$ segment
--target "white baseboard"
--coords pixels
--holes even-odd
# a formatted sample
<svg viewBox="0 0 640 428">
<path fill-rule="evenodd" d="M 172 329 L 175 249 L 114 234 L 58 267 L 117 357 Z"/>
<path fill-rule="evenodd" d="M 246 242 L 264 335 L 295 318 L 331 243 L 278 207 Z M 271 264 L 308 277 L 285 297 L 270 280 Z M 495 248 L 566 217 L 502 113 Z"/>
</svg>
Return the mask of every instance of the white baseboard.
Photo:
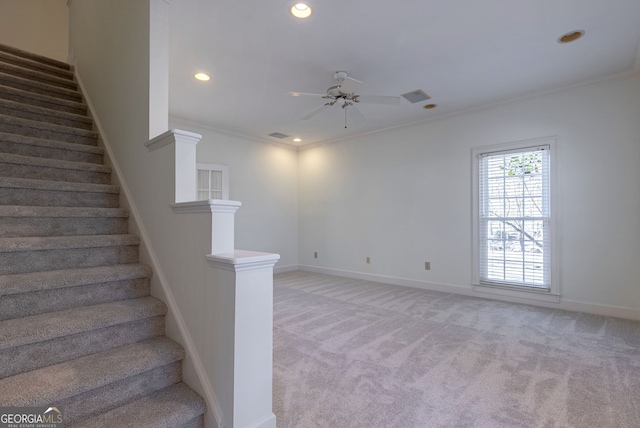
<svg viewBox="0 0 640 428">
<path fill-rule="evenodd" d="M 287 272 L 295 271 L 299 270 L 299 269 L 298 265 L 287 265 L 283 266 L 278 266 L 274 267 L 274 274 L 284 273 Z"/>
<path fill-rule="evenodd" d="M 561 299 L 560 302 L 548 302 L 476 292 L 472 290 L 472 285 L 464 286 L 429 282 L 406 278 L 389 276 L 307 265 L 299 265 L 297 270 L 370 281 L 434 291 L 438 291 L 468 296 L 509 302 L 577 312 L 635 320 L 640 320 L 640 309 L 622 307 Z"/>
<path fill-rule="evenodd" d="M 112 147 L 107 138 L 101 123 L 95 112 L 95 109 L 83 83 L 78 68 L 73 64 L 77 82 L 98 132 L 113 171 L 117 180 L 141 239 L 149 257 L 151 266 L 164 294 L 165 301 L 178 327 L 184 347 L 194 366 L 203 390 L 207 404 L 207 412 L 211 413 L 217 424 L 218 428 L 224 428 L 221 407 L 216 397 L 213 387 L 209 381 L 203 364 L 199 357 L 195 345 L 182 316 L 153 247 L 130 190 L 124 178 L 116 158 L 113 153 Z"/>
</svg>

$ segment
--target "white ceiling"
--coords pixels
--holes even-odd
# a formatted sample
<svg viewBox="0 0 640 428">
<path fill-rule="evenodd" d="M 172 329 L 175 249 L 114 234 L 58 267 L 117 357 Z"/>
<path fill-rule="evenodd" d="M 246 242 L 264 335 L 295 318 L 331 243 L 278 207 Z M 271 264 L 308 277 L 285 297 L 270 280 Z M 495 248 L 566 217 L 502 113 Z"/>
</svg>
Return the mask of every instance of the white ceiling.
<svg viewBox="0 0 640 428">
<path fill-rule="evenodd" d="M 227 132 L 261 140 L 297 145 L 339 140 L 378 130 L 431 119 L 482 106 L 635 70 L 640 67 L 640 0 L 407 0 L 385 1 L 357 0 L 308 0 L 315 13 L 306 20 L 295 19 L 288 13 L 293 0 L 179 0 L 171 3 L 170 22 L 170 114 Z M 403 99 L 399 106 L 363 104 L 357 106 L 368 121 L 358 124 L 348 121 L 348 128 L 344 129 L 344 111 L 336 105 L 305 121 L 298 119 L 323 103 L 321 98 L 289 96 L 290 91 L 322 93 L 333 83 L 332 74 L 339 70 L 347 71 L 351 77 L 364 82 L 359 92 L 363 95 L 397 95 L 422 88 L 438 106 L 434 111 L 422 108 L 426 102 L 412 104 Z M 573 43 L 560 45 L 556 39 L 571 30 L 585 30 L 585 37 Z M 193 74 L 199 70 L 211 74 L 212 80 L 205 83 L 194 80 Z M 273 132 L 285 133 L 292 138 L 280 140 L 267 136 Z M 302 143 L 293 143 L 292 137 L 302 137 Z"/>
</svg>

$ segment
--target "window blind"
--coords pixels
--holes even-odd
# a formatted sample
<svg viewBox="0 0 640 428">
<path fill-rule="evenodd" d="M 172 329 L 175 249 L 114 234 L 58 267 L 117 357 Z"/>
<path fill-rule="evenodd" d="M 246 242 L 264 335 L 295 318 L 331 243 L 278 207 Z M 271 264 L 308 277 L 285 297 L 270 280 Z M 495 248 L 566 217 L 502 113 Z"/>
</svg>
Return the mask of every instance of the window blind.
<svg viewBox="0 0 640 428">
<path fill-rule="evenodd" d="M 523 149 L 484 153 L 478 157 L 479 210 L 478 245 L 479 279 L 481 283 L 500 286 L 533 287 L 540 289 L 549 289 L 551 284 L 550 253 L 550 217 L 549 146 L 537 146 Z"/>
</svg>

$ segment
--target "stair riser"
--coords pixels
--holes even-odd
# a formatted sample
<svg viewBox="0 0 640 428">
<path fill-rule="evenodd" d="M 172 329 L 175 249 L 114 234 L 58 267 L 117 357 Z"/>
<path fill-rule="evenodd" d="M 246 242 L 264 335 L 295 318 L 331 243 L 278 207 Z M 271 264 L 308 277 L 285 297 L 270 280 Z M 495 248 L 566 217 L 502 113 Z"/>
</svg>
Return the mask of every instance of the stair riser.
<svg viewBox="0 0 640 428">
<path fill-rule="evenodd" d="M 128 218 L 123 217 L 10 217 L 0 218 L 0 238 L 5 237 L 20 237 L 89 235 L 126 234 L 128 230 Z"/>
<path fill-rule="evenodd" d="M 70 90 L 37 82 L 26 81 L 11 75 L 0 73 L 0 85 L 6 86 L 34 93 L 71 101 L 80 102 L 82 101 L 82 97 L 78 92 L 74 92 Z"/>
<path fill-rule="evenodd" d="M 104 412 L 170 386 L 181 381 L 182 375 L 180 361 L 159 367 L 75 396 L 57 403 L 64 408 L 65 423 L 70 424 Z"/>
<path fill-rule="evenodd" d="M 0 61 L 0 72 L 17 77 L 34 81 L 34 82 L 46 84 L 70 90 L 79 90 L 76 82 L 68 79 L 58 78 L 58 77 L 17 66 L 5 63 Z"/>
<path fill-rule="evenodd" d="M 58 67 L 45 64 L 41 62 L 22 59 L 21 57 L 8 54 L 4 52 L 0 52 L 0 61 L 20 67 L 27 69 L 54 75 L 60 78 L 72 80 L 74 75 L 69 70 L 65 70 Z"/>
<path fill-rule="evenodd" d="M 49 341 L 11 348 L 0 351 L 0 379 L 10 376 L 71 360 L 76 358 L 144 340 L 164 335 L 164 316 L 157 316 L 120 324 L 105 328 L 57 338 Z"/>
<path fill-rule="evenodd" d="M 3 132 L 20 135 L 45 139 L 78 144 L 84 144 L 93 146 L 97 146 L 97 138 L 89 136 L 77 135 L 65 133 L 57 130 L 51 129 L 53 130 L 26 127 L 18 124 L 8 123 L 0 118 L 0 132 Z"/>
<path fill-rule="evenodd" d="M 0 152 L 44 158 L 82 162 L 101 164 L 103 163 L 103 155 L 100 154 L 60 149 L 56 148 L 32 145 L 0 140 Z"/>
<path fill-rule="evenodd" d="M 24 165 L 0 162 L 0 177 L 27 178 L 32 178 L 36 177 L 40 180 L 71 182 L 101 184 L 110 184 L 111 174 L 100 172 L 65 169 L 44 167 L 31 165 Z"/>
<path fill-rule="evenodd" d="M 113 264 L 123 264 L 138 263 L 138 245 L 130 246 L 117 246 L 90 248 L 81 248 L 29 251 L 21 251 L 0 253 L 0 275 L 5 274 L 36 272 L 51 270 L 112 265 Z"/>
<path fill-rule="evenodd" d="M 40 206 L 87 207 L 115 208 L 119 206 L 119 198 L 118 194 L 110 193 L 77 192 L 34 189 L 10 188 L 0 188 L 0 204 L 7 205 Z"/>
<path fill-rule="evenodd" d="M 34 112 L 15 108 L 15 106 L 5 105 L 0 101 L 0 114 L 32 120 L 38 120 L 42 122 L 88 130 L 92 130 L 92 123 L 88 121 L 80 119 L 72 119 L 62 116 L 56 116 L 53 110 L 50 115 L 44 115 L 39 112 Z"/>
<path fill-rule="evenodd" d="M 5 99 L 30 105 L 42 107 L 80 115 L 87 115 L 87 108 L 83 105 L 69 104 L 61 102 L 55 102 L 59 99 L 48 97 L 44 98 L 35 94 L 32 98 L 28 92 L 15 92 L 4 88 L 0 88 L 0 97 Z"/>
<path fill-rule="evenodd" d="M 4 320 L 74 308 L 82 306 L 111 302 L 149 296 L 149 279 L 132 279 L 134 280 L 108 282 L 72 287 L 60 288 L 58 289 L 7 295 L 0 298 L 0 321 Z"/>
</svg>

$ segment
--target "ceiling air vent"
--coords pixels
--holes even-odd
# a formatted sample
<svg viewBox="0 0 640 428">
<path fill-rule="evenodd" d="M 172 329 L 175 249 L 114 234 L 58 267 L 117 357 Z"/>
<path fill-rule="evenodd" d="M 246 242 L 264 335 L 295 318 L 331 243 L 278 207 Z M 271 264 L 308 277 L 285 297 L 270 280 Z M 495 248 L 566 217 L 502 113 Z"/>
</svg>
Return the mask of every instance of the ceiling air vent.
<svg viewBox="0 0 640 428">
<path fill-rule="evenodd" d="M 275 133 L 268 134 L 269 136 L 281 139 L 287 138 L 290 136 L 277 132 L 273 132 Z"/>
<path fill-rule="evenodd" d="M 415 103 L 425 101 L 431 98 L 431 97 L 422 90 L 418 89 L 404 94 L 401 94 L 401 96 L 411 103 Z"/>
</svg>

